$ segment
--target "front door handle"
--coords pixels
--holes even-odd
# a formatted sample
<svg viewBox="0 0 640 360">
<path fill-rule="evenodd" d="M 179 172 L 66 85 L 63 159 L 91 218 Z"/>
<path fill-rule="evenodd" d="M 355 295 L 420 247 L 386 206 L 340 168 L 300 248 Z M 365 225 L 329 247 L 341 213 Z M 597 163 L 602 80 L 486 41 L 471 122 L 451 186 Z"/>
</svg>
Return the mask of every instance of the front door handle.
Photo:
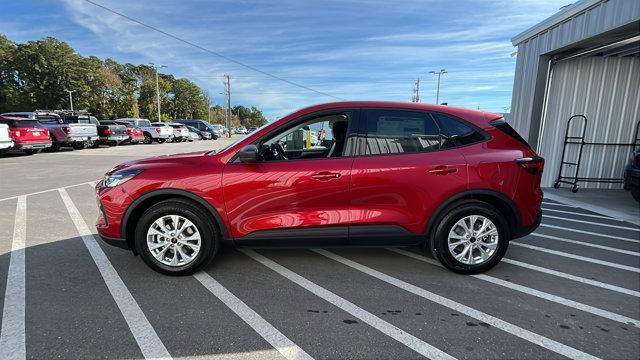
<svg viewBox="0 0 640 360">
<path fill-rule="evenodd" d="M 311 175 L 312 178 L 318 180 L 323 180 L 321 181 L 327 180 L 336 179 L 340 177 L 342 175 L 339 173 L 330 172 L 326 171 L 324 171 Z"/>
<path fill-rule="evenodd" d="M 433 168 L 428 171 L 430 174 L 441 175 L 446 175 L 448 174 L 457 172 L 457 168 L 453 167 L 446 166 L 440 165 L 442 166 L 437 166 Z"/>
</svg>

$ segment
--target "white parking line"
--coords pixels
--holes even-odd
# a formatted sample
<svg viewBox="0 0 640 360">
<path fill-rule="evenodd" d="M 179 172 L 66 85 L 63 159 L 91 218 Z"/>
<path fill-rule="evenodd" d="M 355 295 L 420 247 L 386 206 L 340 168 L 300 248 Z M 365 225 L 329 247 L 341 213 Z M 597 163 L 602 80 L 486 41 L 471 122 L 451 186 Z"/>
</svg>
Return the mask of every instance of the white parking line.
<svg viewBox="0 0 640 360">
<path fill-rule="evenodd" d="M 591 243 L 574 240 L 562 238 L 554 236 L 543 234 L 533 232 L 530 236 L 541 237 L 558 241 L 580 245 L 615 252 L 633 256 L 640 256 L 640 252 L 625 250 Z"/>
<path fill-rule="evenodd" d="M 522 243 L 514 241 L 510 241 L 510 245 L 513 245 L 522 247 L 551 254 L 555 255 L 574 259 L 578 260 L 592 263 L 605 266 L 633 272 L 640 273 L 640 269 L 631 266 L 623 265 L 618 264 L 601 260 L 588 257 L 576 255 L 564 252 L 548 249 L 532 245 Z"/>
<path fill-rule="evenodd" d="M 506 281 L 492 276 L 482 274 L 478 274 L 469 276 L 485 281 L 539 298 L 562 305 L 566 306 L 618 322 L 640 327 L 640 320 L 638 320 L 585 304 L 551 294 L 521 285 Z M 443 267 L 440 263 L 435 260 L 404 250 L 399 249 L 389 248 L 390 251 L 439 267 Z"/>
<path fill-rule="evenodd" d="M 455 358 L 393 325 L 326 289 L 314 283 L 292 271 L 254 251 L 249 249 L 238 249 L 243 253 L 317 296 L 358 318 L 362 321 L 420 354 L 431 359 L 455 359 Z"/>
<path fill-rule="evenodd" d="M 616 236 L 593 232 L 582 230 L 571 228 L 541 223 L 540 226 L 569 231 L 579 233 L 591 235 L 604 237 L 625 241 L 637 243 L 640 243 L 640 240 L 623 237 Z"/>
<path fill-rule="evenodd" d="M 636 231 L 640 231 L 640 229 L 636 228 L 616 225 L 600 223 L 598 222 L 589 221 L 576 219 L 563 217 L 548 215 L 542 214 L 543 218 L 547 218 L 563 220 L 568 221 L 588 224 L 601 226 L 621 229 L 626 230 Z"/>
<path fill-rule="evenodd" d="M 13 196 L 5 198 L 0 199 L 0 202 L 3 201 L 19 198 L 21 196 L 29 196 L 34 195 L 41 194 L 53 191 L 56 191 L 60 188 L 51 188 L 53 189 L 48 189 L 40 191 L 25 194 Z M 92 182 L 84 182 L 82 183 L 74 184 L 62 187 L 63 189 L 74 187 L 90 184 Z"/>
<path fill-rule="evenodd" d="M 203 272 L 193 275 L 199 282 L 228 307 L 263 338 L 268 342 L 287 359 L 313 359 L 312 357 L 263 318 L 208 274 Z"/>
<path fill-rule="evenodd" d="M 433 302 L 439 304 L 493 326 L 520 338 L 567 357 L 575 359 L 598 359 L 598 358 L 586 353 L 515 325 L 485 313 L 431 292 L 388 275 L 351 260 L 345 258 L 322 249 L 316 249 L 314 251 L 329 258 L 397 287 Z"/>
<path fill-rule="evenodd" d="M 60 195 L 76 228 L 96 265 L 108 288 L 130 329 L 143 355 L 147 359 L 171 359 L 171 356 L 134 298 L 103 251 L 100 247 L 79 211 L 74 204 L 64 188 L 58 188 Z"/>
<path fill-rule="evenodd" d="M 560 210 L 542 207 L 543 212 L 544 211 L 548 211 L 560 213 L 571 214 L 588 217 L 598 218 L 622 222 L 625 220 L 618 219 L 603 215 L 588 214 L 588 213 L 570 211 Z"/>
<path fill-rule="evenodd" d="M 12 359 L 21 360 L 26 358 L 25 330 L 25 258 L 26 224 L 27 209 L 26 196 L 20 196 L 17 201 L 13 237 L 4 299 L 4 303 L 2 319 L 2 326 L 0 332 L 0 353 L 3 359 Z"/>
<path fill-rule="evenodd" d="M 563 278 L 585 284 L 624 294 L 631 295 L 631 296 L 640 297 L 640 292 L 605 283 L 586 278 L 573 275 L 562 272 L 515 260 L 506 258 L 504 258 L 500 261 L 513 265 L 523 267 L 528 269 Z"/>
</svg>

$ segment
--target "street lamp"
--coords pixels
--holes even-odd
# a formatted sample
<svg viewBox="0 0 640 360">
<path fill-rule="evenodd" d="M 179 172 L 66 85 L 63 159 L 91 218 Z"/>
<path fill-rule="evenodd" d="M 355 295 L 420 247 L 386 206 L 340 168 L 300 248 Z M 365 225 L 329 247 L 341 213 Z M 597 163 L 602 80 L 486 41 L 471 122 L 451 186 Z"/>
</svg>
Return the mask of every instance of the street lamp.
<svg viewBox="0 0 640 360">
<path fill-rule="evenodd" d="M 444 69 L 440 69 L 438 72 L 434 71 L 431 71 L 428 73 L 433 74 L 437 74 L 438 76 L 437 85 L 436 104 L 439 104 L 439 94 L 440 80 L 442 75 L 447 73 L 448 72 Z"/>
<path fill-rule="evenodd" d="M 148 63 L 154 68 L 155 72 L 156 82 L 157 103 L 157 114 L 158 122 L 162 121 L 161 120 L 161 108 L 160 101 L 159 82 L 158 69 L 164 68 L 168 67 L 164 65 L 157 66 L 153 63 Z"/>
<path fill-rule="evenodd" d="M 69 93 L 70 109 L 72 112 L 73 110 L 73 102 L 72 93 L 77 91 L 75 90 L 64 90 Z"/>
</svg>

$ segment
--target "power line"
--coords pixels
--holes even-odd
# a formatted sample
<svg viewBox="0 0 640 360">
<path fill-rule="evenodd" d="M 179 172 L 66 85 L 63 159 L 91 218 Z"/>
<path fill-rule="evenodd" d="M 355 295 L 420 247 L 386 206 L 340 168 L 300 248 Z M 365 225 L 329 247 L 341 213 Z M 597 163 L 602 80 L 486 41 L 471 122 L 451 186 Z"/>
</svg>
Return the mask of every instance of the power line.
<svg viewBox="0 0 640 360">
<path fill-rule="evenodd" d="M 239 61 L 222 54 L 209 49 L 177 36 L 165 31 L 124 14 L 105 6 L 90 0 L 83 0 L 86 2 L 133 22 L 171 38 L 211 54 L 248 69 L 297 87 L 329 97 L 339 100 L 345 100 L 335 96 L 283 78 L 277 75 L 272 74 L 250 65 L 245 64 Z"/>
</svg>

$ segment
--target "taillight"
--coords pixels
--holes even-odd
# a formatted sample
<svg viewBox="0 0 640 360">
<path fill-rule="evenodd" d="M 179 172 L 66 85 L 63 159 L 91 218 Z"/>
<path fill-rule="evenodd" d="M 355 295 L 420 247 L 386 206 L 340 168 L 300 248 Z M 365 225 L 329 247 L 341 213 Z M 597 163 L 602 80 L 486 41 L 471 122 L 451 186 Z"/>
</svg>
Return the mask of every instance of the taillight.
<svg viewBox="0 0 640 360">
<path fill-rule="evenodd" d="M 70 127 L 62 127 L 63 132 L 65 132 L 65 134 L 69 134 L 70 132 Z"/>
<path fill-rule="evenodd" d="M 160 128 L 156 128 L 157 133 L 160 134 L 161 133 L 161 129 Z"/>
<path fill-rule="evenodd" d="M 108 128 L 104 130 L 104 134 L 107 135 L 112 134 L 112 130 L 109 128 Z"/>
<path fill-rule="evenodd" d="M 9 131 L 10 137 L 14 140 L 19 137 L 21 136 L 21 132 L 18 130 L 13 129 L 9 129 Z"/>
<path fill-rule="evenodd" d="M 525 157 L 516 159 L 515 162 L 521 166 L 525 171 L 531 174 L 538 174 L 542 173 L 544 166 L 544 158 L 537 156 L 531 157 Z"/>
</svg>

